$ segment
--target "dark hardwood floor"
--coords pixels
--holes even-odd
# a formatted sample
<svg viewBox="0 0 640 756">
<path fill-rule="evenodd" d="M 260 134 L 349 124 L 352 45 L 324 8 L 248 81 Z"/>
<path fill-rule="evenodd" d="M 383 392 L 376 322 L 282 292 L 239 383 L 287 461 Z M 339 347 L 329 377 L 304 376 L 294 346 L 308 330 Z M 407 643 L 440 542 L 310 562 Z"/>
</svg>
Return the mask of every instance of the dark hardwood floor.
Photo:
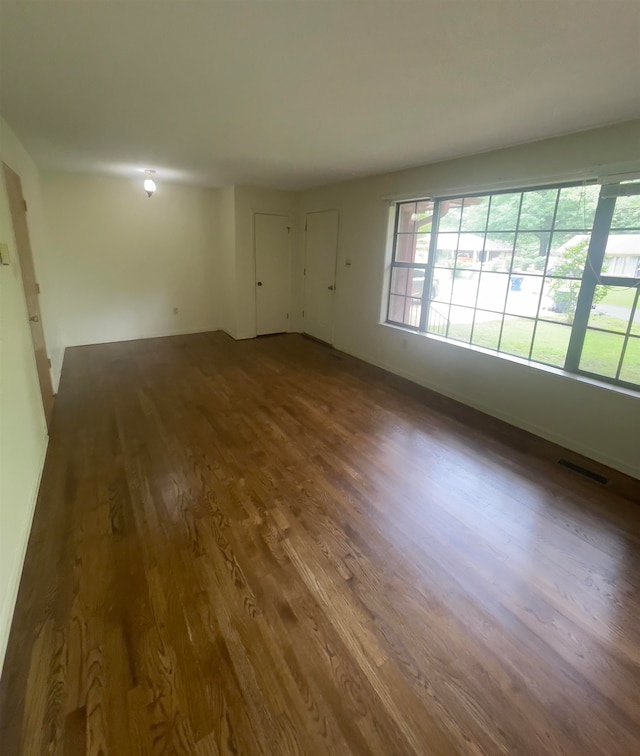
<svg viewBox="0 0 640 756">
<path fill-rule="evenodd" d="M 217 333 L 68 349 L 50 444 L 0 690 L 0 749 L 3 754 L 275 754 L 640 754 L 640 506 L 443 413 L 368 366 L 294 334 L 239 343 Z"/>
</svg>

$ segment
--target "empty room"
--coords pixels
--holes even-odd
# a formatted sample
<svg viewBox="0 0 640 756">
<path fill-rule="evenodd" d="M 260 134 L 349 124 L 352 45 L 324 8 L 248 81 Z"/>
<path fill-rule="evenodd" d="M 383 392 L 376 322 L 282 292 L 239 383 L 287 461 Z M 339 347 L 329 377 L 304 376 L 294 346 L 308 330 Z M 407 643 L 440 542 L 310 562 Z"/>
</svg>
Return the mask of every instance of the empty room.
<svg viewBox="0 0 640 756">
<path fill-rule="evenodd" d="M 121 0 L 0 1 L 0 751 L 4 756 L 192 754 L 198 756 L 549 754 L 636 756 L 640 753 L 640 4 L 635 0 Z"/>
</svg>

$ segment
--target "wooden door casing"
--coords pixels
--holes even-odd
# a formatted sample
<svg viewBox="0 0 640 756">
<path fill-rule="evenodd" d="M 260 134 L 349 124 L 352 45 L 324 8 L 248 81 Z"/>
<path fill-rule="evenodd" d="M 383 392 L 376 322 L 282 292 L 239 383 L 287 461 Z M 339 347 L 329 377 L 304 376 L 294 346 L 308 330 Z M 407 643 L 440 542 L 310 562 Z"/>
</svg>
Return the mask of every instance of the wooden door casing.
<svg viewBox="0 0 640 756">
<path fill-rule="evenodd" d="M 27 219 L 27 210 L 20 178 L 10 167 L 3 163 L 3 171 L 24 291 L 37 369 L 39 383 L 47 426 L 50 422 L 54 401 L 53 389 L 39 303 L 39 287 L 37 283 L 31 248 Z"/>
</svg>

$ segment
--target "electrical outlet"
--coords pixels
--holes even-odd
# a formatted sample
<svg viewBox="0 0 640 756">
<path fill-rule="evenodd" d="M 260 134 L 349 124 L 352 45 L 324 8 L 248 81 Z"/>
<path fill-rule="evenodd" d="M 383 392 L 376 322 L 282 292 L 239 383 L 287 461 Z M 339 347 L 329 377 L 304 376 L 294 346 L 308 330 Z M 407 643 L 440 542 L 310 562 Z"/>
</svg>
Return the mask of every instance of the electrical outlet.
<svg viewBox="0 0 640 756">
<path fill-rule="evenodd" d="M 8 244 L 4 243 L 0 243 L 0 265 L 10 265 L 10 257 L 9 248 Z"/>
</svg>

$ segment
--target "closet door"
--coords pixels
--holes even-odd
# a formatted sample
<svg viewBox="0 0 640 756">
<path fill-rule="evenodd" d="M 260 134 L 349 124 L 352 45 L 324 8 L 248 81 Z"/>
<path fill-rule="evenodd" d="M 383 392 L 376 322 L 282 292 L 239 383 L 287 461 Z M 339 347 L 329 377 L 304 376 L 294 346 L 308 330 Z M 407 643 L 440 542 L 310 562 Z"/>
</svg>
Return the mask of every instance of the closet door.
<svg viewBox="0 0 640 756">
<path fill-rule="evenodd" d="M 262 335 L 288 331 L 289 294 L 290 290 L 290 218 L 285 215 L 261 213 L 255 213 L 254 220 L 256 286 L 256 301 L 257 335 Z"/>
<path fill-rule="evenodd" d="M 306 213 L 305 230 L 304 320 L 304 332 L 328 344 L 333 343 L 333 313 L 336 271 L 339 214 L 337 210 Z"/>
</svg>

